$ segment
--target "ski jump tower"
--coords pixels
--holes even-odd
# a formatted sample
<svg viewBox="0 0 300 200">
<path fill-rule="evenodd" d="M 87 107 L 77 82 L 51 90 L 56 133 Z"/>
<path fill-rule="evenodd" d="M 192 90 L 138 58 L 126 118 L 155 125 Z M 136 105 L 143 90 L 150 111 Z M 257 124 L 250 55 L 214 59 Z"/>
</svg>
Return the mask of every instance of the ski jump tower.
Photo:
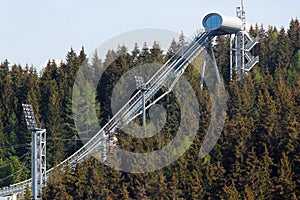
<svg viewBox="0 0 300 200">
<path fill-rule="evenodd" d="M 259 61 L 259 57 L 257 56 L 253 56 L 251 52 L 255 46 L 258 42 L 258 38 L 253 38 L 247 30 L 246 27 L 246 18 L 244 4 L 244 0 L 241 0 L 241 6 L 236 8 L 236 13 L 237 17 L 241 19 L 242 25 L 242 29 L 236 33 L 235 34 L 231 34 L 230 39 L 230 80 L 234 79 L 233 78 L 233 71 L 234 67 L 237 74 L 238 81 L 242 81 L 244 74 L 250 71 Z"/>
<path fill-rule="evenodd" d="M 226 16 L 216 13 L 209 13 L 203 20 L 203 25 L 206 31 L 197 34 L 188 45 L 179 50 L 178 53 L 171 58 L 145 83 L 138 78 L 139 82 L 138 86 L 141 86 L 144 91 L 138 90 L 122 108 L 82 147 L 69 157 L 56 166 L 46 171 L 46 130 L 37 125 L 31 105 L 23 104 L 26 121 L 28 129 L 32 131 L 32 178 L 19 183 L 14 184 L 7 187 L 0 188 L 0 196 L 7 196 L 22 192 L 24 192 L 28 185 L 32 184 L 33 199 L 41 199 L 42 189 L 47 177 L 51 174 L 56 167 L 75 166 L 78 162 L 82 162 L 93 155 L 97 151 L 101 150 L 103 162 L 106 162 L 106 144 L 109 137 L 113 139 L 115 131 L 131 121 L 140 114 L 143 108 L 145 110 L 149 108 L 171 91 L 188 66 L 204 49 L 208 47 L 212 50 L 211 43 L 214 37 L 221 35 L 231 35 L 231 60 L 230 64 L 231 70 L 231 78 L 234 66 L 241 81 L 243 77 L 243 73 L 251 70 L 258 61 L 258 57 L 252 56 L 250 52 L 257 43 L 257 39 L 253 39 L 246 30 L 245 13 L 242 0 L 242 6 L 237 9 L 237 17 Z M 161 87 L 170 82 L 169 88 L 160 97 L 155 97 Z M 213 55 L 215 68 L 218 69 Z M 150 103 L 145 107 L 143 102 Z M 219 75 L 216 69 L 217 77 Z M 220 78 L 216 81 L 220 82 Z"/>
</svg>

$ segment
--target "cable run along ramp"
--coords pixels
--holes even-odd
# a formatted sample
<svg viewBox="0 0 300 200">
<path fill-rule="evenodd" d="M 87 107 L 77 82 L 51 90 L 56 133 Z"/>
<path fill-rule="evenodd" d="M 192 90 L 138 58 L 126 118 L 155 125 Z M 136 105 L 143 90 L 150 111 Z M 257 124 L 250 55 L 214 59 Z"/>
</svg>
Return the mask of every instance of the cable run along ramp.
<svg viewBox="0 0 300 200">
<path fill-rule="evenodd" d="M 211 32 L 204 32 L 195 37 L 189 45 L 181 50 L 174 56 L 170 59 L 161 67 L 159 71 L 154 74 L 146 84 L 147 91 L 145 92 L 145 96 L 146 102 L 149 102 L 164 84 L 174 78 L 173 86 L 179 78 L 183 73 L 186 68 L 203 49 L 210 40 Z M 68 158 L 59 164 L 58 166 L 62 166 L 69 165 L 74 166 L 77 162 L 81 162 L 88 158 L 96 151 L 100 150 L 103 143 L 108 138 L 107 133 L 113 134 L 117 129 L 128 123 L 136 117 L 139 113 L 142 107 L 142 103 L 141 100 L 142 96 L 140 90 L 120 109 L 104 127 L 97 133 L 80 149 Z M 50 173 L 53 169 L 51 169 L 46 172 Z"/>
<path fill-rule="evenodd" d="M 146 103 L 150 101 L 163 85 L 172 79 L 174 79 L 173 86 L 183 73 L 186 68 L 202 50 L 210 40 L 211 32 L 205 32 L 195 37 L 195 38 L 187 47 L 183 49 L 177 54 L 168 61 L 161 67 L 159 71 L 154 74 L 146 84 L 147 91 L 145 93 L 145 97 Z M 100 150 L 101 152 L 102 145 L 107 139 L 108 136 L 107 133 L 113 134 L 117 129 L 128 123 L 132 120 L 138 115 L 141 110 L 142 106 L 142 95 L 140 91 L 138 91 L 112 118 L 101 130 L 96 133 L 92 139 L 87 142 L 84 146 L 67 159 L 58 165 L 74 165 L 78 162 L 81 162 L 92 155 L 96 151 Z"/>
<path fill-rule="evenodd" d="M 242 26 L 242 23 L 239 18 L 225 16 L 217 13 L 210 13 L 203 20 L 203 24 L 206 29 L 206 31 L 196 34 L 188 46 L 182 48 L 159 69 L 144 86 L 148 89 L 145 93 L 145 102 L 149 102 L 164 84 L 168 82 L 172 82 L 167 92 L 171 90 L 184 72 L 187 66 L 199 55 L 206 45 L 210 43 L 213 37 L 220 35 L 233 34 L 241 30 Z M 141 91 L 138 91 L 113 117 L 107 124 L 103 127 L 81 148 L 72 155 L 53 168 L 49 169 L 46 173 L 47 177 L 56 167 L 75 166 L 77 162 L 81 162 L 93 155 L 94 152 L 98 151 L 102 152 L 105 151 L 106 143 L 108 137 L 107 133 L 113 133 L 117 128 L 121 128 L 123 125 L 128 123 L 137 116 L 142 108 L 142 98 Z M 31 183 L 31 178 L 22 182 L 11 185 L 8 187 L 0 188 L 0 196 L 5 196 L 24 191 Z M 162 96 L 153 101 L 156 102 L 164 96 Z"/>
</svg>

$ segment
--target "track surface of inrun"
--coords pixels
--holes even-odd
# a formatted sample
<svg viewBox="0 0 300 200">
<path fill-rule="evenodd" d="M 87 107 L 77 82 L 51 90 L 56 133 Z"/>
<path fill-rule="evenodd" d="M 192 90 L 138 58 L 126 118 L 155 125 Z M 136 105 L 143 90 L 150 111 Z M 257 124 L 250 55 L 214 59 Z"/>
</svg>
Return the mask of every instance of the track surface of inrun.
<svg viewBox="0 0 300 200">
<path fill-rule="evenodd" d="M 150 79 L 146 84 L 146 88 L 149 88 L 145 93 L 145 100 L 146 102 L 150 101 L 162 86 L 170 80 L 176 77 L 181 76 L 186 68 L 204 48 L 210 41 L 213 36 L 213 32 L 204 32 L 195 36 L 193 40 L 189 44 L 189 45 L 180 50 L 180 51 L 163 65 Z M 141 92 L 139 91 L 117 112 L 109 122 L 96 133 L 94 137 L 89 140 L 86 144 L 72 155 L 62 162 L 56 166 L 52 168 L 47 171 L 47 178 L 56 167 L 69 165 L 74 166 L 77 162 L 81 162 L 88 158 L 97 150 L 101 149 L 101 143 L 108 139 L 103 137 L 107 131 L 112 132 L 117 128 L 119 128 L 122 126 L 121 121 L 128 123 L 139 113 L 142 107 Z M 6 187 L 0 188 L 0 196 L 6 196 L 21 192 L 26 190 L 26 188 L 31 186 L 31 178 L 22 182 L 17 183 Z"/>
</svg>

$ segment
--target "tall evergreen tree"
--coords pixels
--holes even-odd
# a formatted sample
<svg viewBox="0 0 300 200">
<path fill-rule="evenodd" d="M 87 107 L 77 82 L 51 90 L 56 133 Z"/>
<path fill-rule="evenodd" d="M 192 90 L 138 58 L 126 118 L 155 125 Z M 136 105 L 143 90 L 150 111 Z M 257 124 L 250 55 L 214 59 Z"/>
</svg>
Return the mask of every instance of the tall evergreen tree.
<svg viewBox="0 0 300 200">
<path fill-rule="evenodd" d="M 284 28 L 281 28 L 281 29 L 278 36 L 278 42 L 276 50 L 276 58 L 275 62 L 277 66 L 277 67 L 282 68 L 286 68 L 289 66 L 290 62 L 291 54 L 290 49 L 291 49 L 289 40 L 288 36 L 287 36 Z"/>
<path fill-rule="evenodd" d="M 290 40 L 291 44 L 291 51 L 292 55 L 295 55 L 300 49 L 300 24 L 298 19 L 292 19 L 290 23 L 290 25 L 288 31 L 288 36 Z"/>
</svg>

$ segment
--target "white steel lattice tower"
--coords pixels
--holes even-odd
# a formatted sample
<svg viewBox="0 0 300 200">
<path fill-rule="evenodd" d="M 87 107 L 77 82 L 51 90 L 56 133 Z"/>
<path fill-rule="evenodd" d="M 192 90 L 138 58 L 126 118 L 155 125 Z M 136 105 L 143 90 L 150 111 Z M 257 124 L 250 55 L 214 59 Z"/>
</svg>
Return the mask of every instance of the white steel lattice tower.
<svg viewBox="0 0 300 200">
<path fill-rule="evenodd" d="M 46 182 L 46 129 L 42 128 L 42 126 L 38 125 L 36 122 L 33 109 L 31 105 L 26 104 L 22 104 L 26 122 L 28 130 L 32 131 L 32 135 L 31 164 L 32 188 L 32 196 L 33 200 L 42 199 L 42 189 Z"/>
<path fill-rule="evenodd" d="M 235 67 L 239 82 L 240 80 L 241 82 L 245 73 L 250 71 L 259 61 L 259 57 L 257 55 L 256 57 L 251 54 L 251 51 L 258 42 L 258 38 L 253 38 L 249 33 L 246 28 L 246 20 L 245 13 L 244 2 L 245 1 L 241 0 L 241 6 L 237 8 L 236 12 L 238 19 L 239 17 L 242 21 L 242 30 L 236 33 L 237 34 L 232 34 L 230 38 L 230 80 L 234 79 L 233 78 L 233 71 Z"/>
</svg>

